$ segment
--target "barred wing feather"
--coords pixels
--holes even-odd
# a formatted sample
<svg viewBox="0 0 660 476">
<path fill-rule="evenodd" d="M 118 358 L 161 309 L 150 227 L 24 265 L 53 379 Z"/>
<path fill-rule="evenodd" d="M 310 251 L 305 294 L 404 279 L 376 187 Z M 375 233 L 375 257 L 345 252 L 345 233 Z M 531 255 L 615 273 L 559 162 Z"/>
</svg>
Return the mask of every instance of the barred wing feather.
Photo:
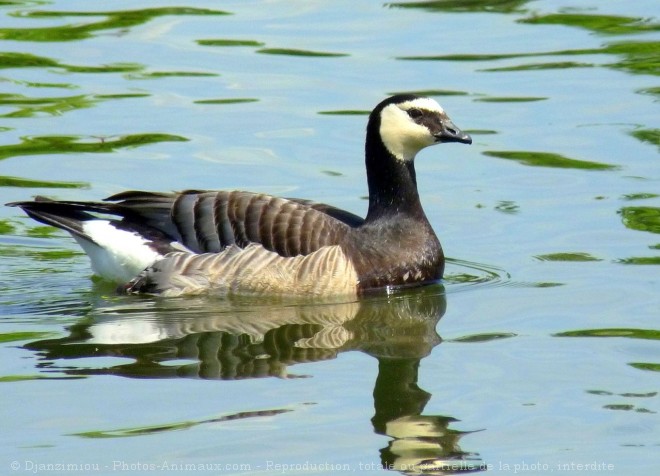
<svg viewBox="0 0 660 476">
<path fill-rule="evenodd" d="M 306 255 L 325 246 L 338 244 L 349 229 L 362 223 L 361 218 L 339 209 L 307 200 L 278 198 L 266 194 L 238 191 L 190 191 L 173 194 L 128 191 L 105 199 L 116 203 L 109 206 L 118 209 L 123 217 L 122 225 L 130 229 L 133 223 L 139 223 L 159 230 L 194 253 L 217 253 L 231 245 L 244 248 L 251 243 L 260 243 L 266 249 L 284 257 Z"/>
</svg>

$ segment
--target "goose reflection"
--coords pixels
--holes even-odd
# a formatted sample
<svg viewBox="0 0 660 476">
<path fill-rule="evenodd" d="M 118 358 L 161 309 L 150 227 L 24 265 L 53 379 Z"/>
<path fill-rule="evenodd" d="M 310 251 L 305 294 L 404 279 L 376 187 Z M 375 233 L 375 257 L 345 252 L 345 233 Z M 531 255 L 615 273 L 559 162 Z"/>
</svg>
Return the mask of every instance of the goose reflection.
<svg viewBox="0 0 660 476">
<path fill-rule="evenodd" d="M 206 299 L 137 300 L 132 298 L 120 299 L 111 305 L 98 306 L 83 322 L 71 326 L 67 337 L 34 341 L 25 346 L 36 351 L 43 371 L 64 373 L 70 375 L 95 375 L 108 374 L 134 378 L 196 378 L 224 380 L 271 377 L 299 378 L 288 369 L 296 364 L 334 359 L 340 352 L 361 351 L 378 359 L 379 369 L 373 393 L 375 412 L 372 422 L 375 432 L 392 438 L 380 452 L 382 466 L 408 474 L 438 474 L 477 469 L 481 464 L 478 455 L 460 450 L 459 441 L 465 433 L 448 427 L 457 419 L 446 416 L 424 415 L 423 411 L 432 395 L 417 386 L 420 361 L 441 341 L 435 327 L 446 310 L 445 290 L 438 285 L 385 296 L 373 296 L 349 303 L 252 302 L 248 299 L 213 301 Z M 131 359 L 128 363 L 107 366 L 108 359 L 100 359 L 97 367 L 89 367 L 89 358 L 112 357 Z M 71 366 L 71 359 L 87 358 L 85 367 Z"/>
</svg>

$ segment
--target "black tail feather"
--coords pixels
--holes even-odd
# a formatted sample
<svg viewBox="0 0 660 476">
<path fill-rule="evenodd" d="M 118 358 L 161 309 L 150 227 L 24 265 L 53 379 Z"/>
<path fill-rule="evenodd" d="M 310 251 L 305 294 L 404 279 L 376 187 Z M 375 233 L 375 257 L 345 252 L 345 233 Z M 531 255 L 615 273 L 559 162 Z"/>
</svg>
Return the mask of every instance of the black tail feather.
<svg viewBox="0 0 660 476">
<path fill-rule="evenodd" d="M 19 207 L 29 216 L 37 221 L 66 231 L 77 237 L 91 242 L 95 241 L 85 233 L 83 225 L 88 221 L 102 219 L 109 220 L 116 228 L 136 233 L 150 241 L 153 249 L 163 254 L 168 252 L 173 251 L 172 244 L 173 239 L 164 232 L 148 223 L 142 223 L 139 216 L 130 209 L 122 204 L 95 202 L 67 201 L 55 201 L 38 195 L 34 201 L 23 201 L 7 203 L 6 206 Z"/>
<path fill-rule="evenodd" d="M 59 228 L 84 239 L 91 240 L 83 231 L 83 223 L 96 217 L 88 212 L 89 208 L 84 206 L 80 203 L 72 202 L 61 202 L 55 201 L 39 196 L 33 201 L 27 201 L 7 203 L 6 205 L 20 207 L 30 217 L 41 223 Z"/>
</svg>

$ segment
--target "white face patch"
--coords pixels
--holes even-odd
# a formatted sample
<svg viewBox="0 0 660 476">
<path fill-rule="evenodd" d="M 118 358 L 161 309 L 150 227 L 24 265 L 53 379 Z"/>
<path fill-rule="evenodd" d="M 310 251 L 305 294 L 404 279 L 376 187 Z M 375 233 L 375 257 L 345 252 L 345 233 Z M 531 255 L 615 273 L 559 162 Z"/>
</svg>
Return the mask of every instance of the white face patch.
<svg viewBox="0 0 660 476">
<path fill-rule="evenodd" d="M 397 104 L 390 104 L 382 110 L 380 116 L 381 120 L 380 131 L 381 138 L 385 146 L 392 155 L 403 162 L 413 160 L 415 156 L 420 150 L 437 142 L 435 138 L 426 127 L 418 124 L 406 112 L 414 108 L 435 112 L 442 115 L 444 111 L 437 102 L 429 98 L 420 98 Z"/>
</svg>

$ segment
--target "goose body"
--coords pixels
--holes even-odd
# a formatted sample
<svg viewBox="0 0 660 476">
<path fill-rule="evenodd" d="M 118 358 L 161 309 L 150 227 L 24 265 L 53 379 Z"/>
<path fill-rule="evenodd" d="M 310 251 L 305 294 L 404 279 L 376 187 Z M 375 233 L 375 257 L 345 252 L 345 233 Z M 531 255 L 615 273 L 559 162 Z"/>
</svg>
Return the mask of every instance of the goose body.
<svg viewBox="0 0 660 476">
<path fill-rule="evenodd" d="M 7 205 L 21 207 L 28 215 L 39 221 L 68 231 L 90 257 L 94 272 L 104 278 L 120 283 L 125 292 L 156 294 L 169 296 L 207 292 L 223 294 L 267 294 L 319 296 L 336 295 L 355 295 L 378 288 L 421 284 L 441 279 L 444 268 L 444 256 L 439 242 L 421 206 L 417 189 L 414 162 L 415 155 L 423 148 L 441 142 L 471 143 L 471 138 L 454 126 L 441 107 L 432 99 L 410 95 L 397 95 L 384 100 L 370 114 L 367 129 L 365 157 L 369 190 L 369 206 L 366 219 L 329 205 L 308 200 L 280 198 L 265 194 L 240 191 L 204 191 L 192 190 L 176 193 L 161 193 L 130 191 L 114 195 L 101 202 L 56 201 L 38 197 L 33 201 L 15 202 Z"/>
</svg>

